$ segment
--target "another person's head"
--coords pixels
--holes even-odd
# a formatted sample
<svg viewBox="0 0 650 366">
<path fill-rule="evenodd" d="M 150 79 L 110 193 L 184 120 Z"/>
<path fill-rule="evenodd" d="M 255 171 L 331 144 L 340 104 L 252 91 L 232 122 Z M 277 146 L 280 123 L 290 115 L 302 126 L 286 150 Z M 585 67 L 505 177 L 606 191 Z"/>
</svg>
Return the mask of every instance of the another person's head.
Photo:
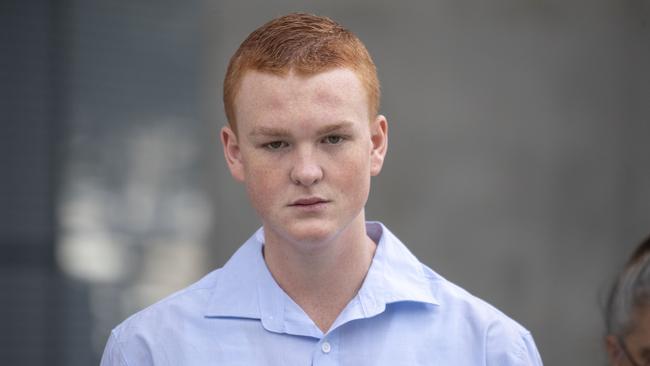
<svg viewBox="0 0 650 366">
<path fill-rule="evenodd" d="M 606 321 L 607 333 L 605 341 L 609 359 L 611 365 L 622 366 L 630 365 L 635 366 L 650 365 L 650 236 L 636 249 L 611 291 L 606 308 Z"/>
</svg>

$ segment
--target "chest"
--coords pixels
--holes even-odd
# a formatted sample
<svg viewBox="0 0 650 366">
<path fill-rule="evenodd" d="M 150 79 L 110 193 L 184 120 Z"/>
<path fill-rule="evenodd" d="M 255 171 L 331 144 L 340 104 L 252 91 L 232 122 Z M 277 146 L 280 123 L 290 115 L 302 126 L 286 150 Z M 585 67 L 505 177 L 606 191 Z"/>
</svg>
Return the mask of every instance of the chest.
<svg viewBox="0 0 650 366">
<path fill-rule="evenodd" d="M 479 338 L 468 333 L 464 338 L 457 333 L 443 332 L 417 319 L 395 321 L 380 319 L 365 319 L 348 323 L 319 338 L 267 331 L 258 320 L 220 319 L 213 330 L 192 339 L 170 330 L 158 348 L 159 352 L 153 356 L 155 365 L 271 365 L 275 366 L 312 365 L 324 366 L 333 365 L 343 366 L 374 365 L 483 365 L 485 360 Z"/>
</svg>

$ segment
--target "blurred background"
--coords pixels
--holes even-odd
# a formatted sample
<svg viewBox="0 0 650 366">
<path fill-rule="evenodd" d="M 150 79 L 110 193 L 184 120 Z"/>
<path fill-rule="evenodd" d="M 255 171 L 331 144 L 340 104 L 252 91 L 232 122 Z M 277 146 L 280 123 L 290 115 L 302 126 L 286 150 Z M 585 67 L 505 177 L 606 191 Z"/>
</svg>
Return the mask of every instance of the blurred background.
<svg viewBox="0 0 650 366">
<path fill-rule="evenodd" d="M 225 123 L 219 90 L 229 56 L 252 30 L 273 17 L 297 10 L 330 16 L 355 32 L 367 45 L 377 65 L 383 89 L 382 112 L 388 117 L 390 129 L 389 154 L 382 174 L 374 180 L 366 216 L 384 221 L 426 265 L 504 311 L 531 330 L 547 365 L 603 365 L 601 304 L 610 283 L 630 252 L 650 230 L 650 0 L 439 0 L 427 2 L 368 1 L 118 0 L 3 0 L 0 4 L 0 162 L 0 365 L 97 365 L 111 328 L 134 312 L 195 281 L 224 262 L 259 225 L 242 188 L 231 179 L 223 161 L 217 130 Z"/>
</svg>

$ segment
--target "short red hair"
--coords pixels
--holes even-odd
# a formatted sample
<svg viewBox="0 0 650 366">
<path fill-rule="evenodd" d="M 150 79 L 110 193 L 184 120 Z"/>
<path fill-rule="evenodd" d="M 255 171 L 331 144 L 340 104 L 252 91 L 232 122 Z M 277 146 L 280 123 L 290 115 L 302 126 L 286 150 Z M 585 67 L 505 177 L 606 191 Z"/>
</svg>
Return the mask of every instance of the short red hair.
<svg viewBox="0 0 650 366">
<path fill-rule="evenodd" d="M 379 112 L 380 88 L 375 65 L 363 43 L 351 32 L 329 18 L 303 13 L 293 13 L 272 20 L 255 30 L 244 40 L 230 60 L 223 84 L 223 96 L 225 113 L 231 127 L 236 131 L 236 123 L 234 109 L 234 102 L 245 72 L 251 70 L 266 72 L 278 75 L 285 75 L 291 71 L 306 75 L 317 73 L 340 67 L 349 68 L 356 73 L 367 92 L 370 115 L 372 119 Z"/>
</svg>

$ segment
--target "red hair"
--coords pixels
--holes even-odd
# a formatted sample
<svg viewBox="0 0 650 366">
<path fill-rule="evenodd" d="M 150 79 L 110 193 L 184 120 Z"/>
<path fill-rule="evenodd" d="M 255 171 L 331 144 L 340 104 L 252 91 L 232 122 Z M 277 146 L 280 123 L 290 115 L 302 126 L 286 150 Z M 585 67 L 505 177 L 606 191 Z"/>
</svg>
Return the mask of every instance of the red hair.
<svg viewBox="0 0 650 366">
<path fill-rule="evenodd" d="M 225 113 L 231 127 L 236 131 L 236 123 L 234 109 L 234 102 L 244 74 L 250 70 L 272 73 L 278 75 L 285 75 L 292 71 L 305 75 L 309 75 L 340 67 L 349 68 L 355 72 L 367 92 L 369 111 L 371 118 L 378 114 L 380 94 L 380 88 L 375 65 L 363 43 L 351 32 L 329 18 L 303 13 L 293 13 L 272 20 L 255 30 L 244 40 L 230 60 L 223 84 L 223 96 Z"/>
</svg>

